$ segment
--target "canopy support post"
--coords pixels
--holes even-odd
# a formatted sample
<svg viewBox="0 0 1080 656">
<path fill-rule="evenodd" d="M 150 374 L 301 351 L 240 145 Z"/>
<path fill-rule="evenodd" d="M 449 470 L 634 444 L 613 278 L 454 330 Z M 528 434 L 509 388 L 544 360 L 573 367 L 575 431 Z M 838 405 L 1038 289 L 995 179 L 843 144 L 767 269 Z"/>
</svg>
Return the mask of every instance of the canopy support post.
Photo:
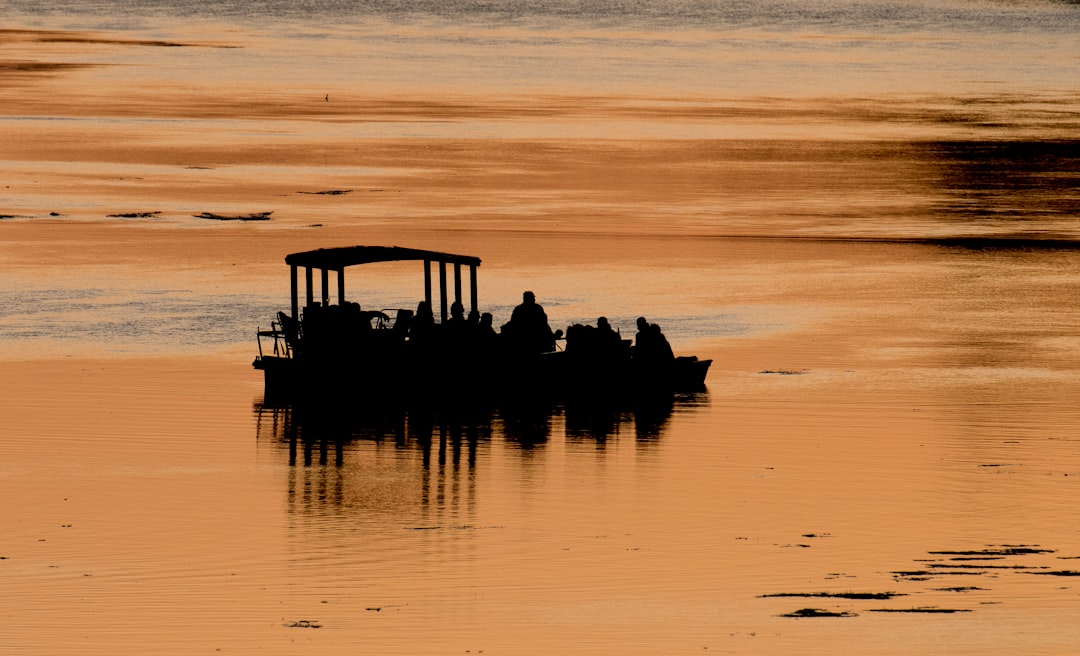
<svg viewBox="0 0 1080 656">
<path fill-rule="evenodd" d="M 456 303 L 461 304 L 462 298 L 461 263 L 454 263 L 454 299 Z"/>
<path fill-rule="evenodd" d="M 474 265 L 470 265 L 470 292 L 471 312 L 478 312 L 478 295 L 477 272 L 477 267 Z"/>
<path fill-rule="evenodd" d="M 291 302 L 292 318 L 297 321 L 299 317 L 298 275 L 297 265 L 290 265 Z"/>
<path fill-rule="evenodd" d="M 431 309 L 432 303 L 432 292 L 431 265 L 431 260 L 424 260 L 424 280 L 425 294 L 424 298 L 429 309 Z"/>
<path fill-rule="evenodd" d="M 441 322 L 446 323 L 448 316 L 447 280 L 446 262 L 440 261 L 439 264 L 439 274 L 441 305 Z"/>
</svg>

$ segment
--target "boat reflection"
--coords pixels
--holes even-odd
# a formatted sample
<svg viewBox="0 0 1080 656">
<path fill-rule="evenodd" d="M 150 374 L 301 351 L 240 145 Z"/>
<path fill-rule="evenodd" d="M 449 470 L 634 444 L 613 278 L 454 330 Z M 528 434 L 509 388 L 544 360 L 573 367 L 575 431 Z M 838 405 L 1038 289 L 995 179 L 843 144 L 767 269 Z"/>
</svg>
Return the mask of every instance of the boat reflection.
<svg viewBox="0 0 1080 656">
<path fill-rule="evenodd" d="M 458 461 L 464 449 L 469 465 L 475 464 L 478 446 L 497 440 L 521 450 L 541 448 L 559 434 L 568 441 L 593 441 L 600 447 L 610 440 L 632 435 L 636 442 L 643 444 L 661 439 L 673 414 L 680 412 L 692 412 L 709 404 L 707 391 L 667 395 L 625 403 L 600 404 L 546 403 L 503 405 L 499 407 L 428 411 L 407 409 L 355 412 L 337 411 L 286 404 L 255 403 L 259 443 L 273 443 L 287 448 L 289 466 L 333 465 L 339 467 L 346 466 L 346 455 L 354 444 L 364 441 L 392 445 L 399 450 L 419 454 L 426 469 L 435 457 L 441 462 L 448 455 Z"/>
<path fill-rule="evenodd" d="M 508 486 L 544 486 L 544 468 L 557 461 L 555 455 L 571 456 L 589 452 L 609 458 L 622 457 L 649 458 L 668 432 L 673 416 L 697 412 L 709 404 L 707 392 L 693 392 L 614 406 L 530 404 L 452 411 L 331 412 L 291 405 L 255 404 L 258 449 L 271 452 L 271 460 L 287 459 L 287 507 L 289 512 L 319 522 L 326 517 L 348 517 L 352 521 L 386 521 L 424 527 L 474 523 L 478 499 L 486 492 L 497 497 Z M 614 448 L 629 441 L 631 449 Z"/>
</svg>

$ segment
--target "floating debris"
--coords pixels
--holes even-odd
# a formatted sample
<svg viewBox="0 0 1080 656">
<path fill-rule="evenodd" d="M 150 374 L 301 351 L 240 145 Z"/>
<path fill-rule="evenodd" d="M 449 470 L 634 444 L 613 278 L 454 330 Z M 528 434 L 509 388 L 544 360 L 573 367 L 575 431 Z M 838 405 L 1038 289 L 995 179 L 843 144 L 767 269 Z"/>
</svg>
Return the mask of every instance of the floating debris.
<svg viewBox="0 0 1080 656">
<path fill-rule="evenodd" d="M 947 576 L 981 576 L 992 579 L 1005 578 L 1011 573 L 1064 577 L 1080 577 L 1080 569 L 1058 569 L 1034 561 L 1043 559 L 1025 558 L 1022 562 L 1031 564 L 1019 564 L 1012 558 L 1058 553 L 1055 549 L 1044 548 L 1038 544 L 992 544 L 976 549 L 951 549 L 927 551 L 933 558 L 916 559 L 918 569 L 892 571 L 891 574 L 902 592 L 875 592 L 859 591 L 835 592 L 775 593 L 760 596 L 769 598 L 792 597 L 815 598 L 832 598 L 852 600 L 878 600 L 927 592 L 948 593 L 990 593 L 990 588 L 973 585 L 950 585 L 940 580 Z M 950 614 L 974 612 L 974 608 L 957 608 L 926 605 L 920 606 L 885 608 L 857 608 L 858 612 L 924 614 Z M 820 609 L 806 608 L 782 617 L 817 617 Z M 978 594 L 971 600 L 981 606 L 1002 604 L 1000 600 L 982 599 L 990 594 Z M 935 582 L 915 589 L 902 587 L 924 581 Z M 1054 556 L 1055 561 L 1076 556 Z M 836 579 L 838 574 L 829 574 L 827 579 Z"/>
<path fill-rule="evenodd" d="M 283 623 L 283 626 L 287 628 L 312 628 L 316 629 L 323 627 L 318 621 L 308 620 L 299 620 L 299 621 Z"/>
<path fill-rule="evenodd" d="M 975 564 L 943 563 L 929 563 L 928 567 L 937 569 L 941 568 L 964 569 L 982 570 L 989 569 L 1014 570 L 1045 569 L 1045 567 L 1041 567 L 1022 565 Z"/>
<path fill-rule="evenodd" d="M 804 608 L 792 612 L 780 615 L 780 617 L 797 618 L 843 617 L 856 617 L 857 613 L 846 611 L 834 611 L 812 608 Z"/>
<path fill-rule="evenodd" d="M 352 192 L 351 188 L 344 190 L 332 190 L 316 191 L 312 192 L 308 191 L 299 191 L 298 194 L 315 195 L 342 195 L 347 194 Z"/>
<path fill-rule="evenodd" d="M 1080 571 L 1074 570 L 1053 570 L 1051 571 L 1034 571 L 1022 572 L 1029 574 L 1051 576 L 1069 577 L 1080 576 Z"/>
<path fill-rule="evenodd" d="M 270 220 L 271 211 L 234 215 L 224 215 L 208 212 L 192 215 L 196 218 L 224 221 L 259 221 Z"/>
<path fill-rule="evenodd" d="M 759 374 L 770 375 L 781 375 L 785 376 L 804 375 L 808 373 L 808 370 L 763 370 L 759 372 Z"/>
<path fill-rule="evenodd" d="M 837 598 L 857 600 L 863 599 L 872 600 L 885 600 L 900 596 L 906 596 L 906 593 L 900 593 L 891 592 L 825 592 L 803 593 L 773 593 L 760 595 L 760 598 L 804 597 L 813 598 Z"/>
<path fill-rule="evenodd" d="M 894 571 L 890 573 L 895 577 L 903 578 L 913 580 L 927 580 L 932 577 L 954 575 L 959 575 L 972 576 L 983 575 L 987 573 L 984 569 L 976 570 L 967 569 L 960 571 L 938 571 L 932 572 L 923 570 Z"/>
<path fill-rule="evenodd" d="M 979 550 L 952 550 L 930 551 L 928 553 L 934 555 L 967 556 L 1004 556 L 1038 554 L 1055 553 L 1056 550 L 1040 548 L 1036 546 L 1020 545 L 1002 545 L 1000 546 L 993 546 Z"/>
<path fill-rule="evenodd" d="M 155 218 L 162 213 L 160 211 L 152 211 L 148 212 L 135 212 L 111 214 L 107 215 L 107 218 Z"/>
<path fill-rule="evenodd" d="M 404 527 L 403 530 L 412 531 L 425 531 L 448 530 L 469 530 L 494 529 L 503 528 L 503 526 L 495 525 L 478 526 L 465 524 L 467 525 L 438 525 L 426 526 Z"/>
<path fill-rule="evenodd" d="M 900 608 L 894 609 L 887 608 L 877 609 L 870 609 L 869 612 L 888 613 L 918 613 L 941 614 L 948 614 L 966 612 L 971 612 L 971 609 L 961 609 L 943 608 L 931 606 L 925 607 Z"/>
</svg>

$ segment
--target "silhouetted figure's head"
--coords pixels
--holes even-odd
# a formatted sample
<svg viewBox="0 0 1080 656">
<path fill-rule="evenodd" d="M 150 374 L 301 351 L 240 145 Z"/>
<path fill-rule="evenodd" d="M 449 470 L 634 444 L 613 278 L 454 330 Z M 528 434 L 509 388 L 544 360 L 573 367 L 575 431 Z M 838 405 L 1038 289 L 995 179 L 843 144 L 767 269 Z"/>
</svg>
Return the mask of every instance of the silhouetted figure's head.
<svg viewBox="0 0 1080 656">
<path fill-rule="evenodd" d="M 522 297 L 523 303 L 528 304 L 533 304 L 536 302 L 534 293 L 531 291 L 524 291 Z"/>
<path fill-rule="evenodd" d="M 649 324 L 648 323 L 645 317 L 638 317 L 636 324 L 639 331 L 643 331 L 647 330 Z"/>
<path fill-rule="evenodd" d="M 602 316 L 597 319 L 597 328 L 606 331 L 611 330 L 611 327 L 609 321 L 606 317 Z"/>
<path fill-rule="evenodd" d="M 430 304 L 426 301 L 420 301 L 415 314 L 417 320 L 426 322 L 429 321 L 433 321 L 433 313 Z"/>
<path fill-rule="evenodd" d="M 456 301 L 452 303 L 450 310 L 451 317 L 457 319 L 464 319 L 464 310 L 463 306 L 460 302 Z"/>
</svg>

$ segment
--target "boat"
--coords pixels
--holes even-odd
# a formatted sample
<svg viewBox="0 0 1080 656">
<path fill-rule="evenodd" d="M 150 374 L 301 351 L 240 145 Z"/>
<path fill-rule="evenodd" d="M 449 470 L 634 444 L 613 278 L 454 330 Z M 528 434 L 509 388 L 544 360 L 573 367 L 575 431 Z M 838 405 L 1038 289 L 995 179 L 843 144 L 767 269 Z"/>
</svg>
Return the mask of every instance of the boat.
<svg viewBox="0 0 1080 656">
<path fill-rule="evenodd" d="M 258 354 L 252 367 L 263 372 L 266 401 L 331 400 L 348 404 L 357 403 L 405 405 L 446 401 L 509 402 L 533 399 L 615 399 L 703 389 L 711 360 L 688 356 L 675 357 L 661 336 L 666 353 L 652 354 L 604 326 L 574 325 L 552 332 L 544 315 L 541 331 L 531 330 L 518 315 L 522 305 L 498 332 L 489 313 L 480 314 L 477 272 L 481 262 L 478 257 L 395 246 L 356 245 L 297 252 L 284 257 L 290 272 L 291 303 L 288 310 L 279 311 L 267 330 L 257 329 Z M 347 298 L 345 271 L 352 267 L 404 261 L 422 262 L 423 295 L 416 308 L 369 308 Z"/>
</svg>

